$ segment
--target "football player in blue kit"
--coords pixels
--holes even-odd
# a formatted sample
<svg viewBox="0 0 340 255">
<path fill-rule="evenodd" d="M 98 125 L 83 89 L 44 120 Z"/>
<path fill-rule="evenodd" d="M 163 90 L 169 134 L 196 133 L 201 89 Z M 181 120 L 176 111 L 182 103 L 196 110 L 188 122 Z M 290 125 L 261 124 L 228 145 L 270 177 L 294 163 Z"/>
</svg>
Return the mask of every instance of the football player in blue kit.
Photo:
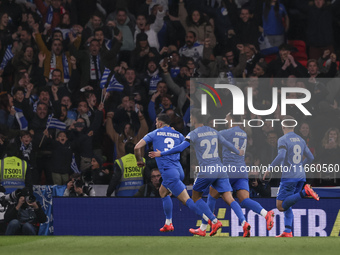
<svg viewBox="0 0 340 255">
<path fill-rule="evenodd" d="M 223 161 L 223 165 L 228 166 L 229 172 L 228 170 L 229 181 L 232 187 L 234 192 L 236 192 L 237 197 L 241 206 L 253 211 L 266 218 L 267 225 L 267 230 L 271 230 L 273 226 L 274 222 L 273 223 L 274 211 L 267 211 L 257 202 L 249 198 L 249 189 L 248 174 L 243 156 L 238 155 L 228 149 L 229 148 L 224 147 L 222 149 Z M 228 129 L 222 130 L 219 133 L 228 141 L 234 144 L 235 148 L 240 148 L 241 150 L 246 151 L 247 141 L 247 135 L 245 131 L 241 129 L 240 125 L 242 124 L 240 116 L 233 116 L 229 113 L 226 117 Z M 216 201 L 220 195 L 217 190 L 212 187 L 210 187 L 207 203 L 210 209 L 214 212 Z M 203 218 L 201 228 L 202 229 L 206 228 L 207 223 Z M 239 123 L 235 125 L 233 123 Z"/>
<path fill-rule="evenodd" d="M 206 203 L 203 200 L 196 204 L 189 196 L 187 192 L 186 187 L 180 179 L 180 174 L 182 167 L 179 161 L 180 157 L 180 153 L 175 153 L 156 159 L 157 164 L 162 176 L 163 181 L 159 191 L 163 201 L 163 207 L 166 218 L 165 225 L 159 231 L 164 232 L 173 231 L 174 229 L 172 222 L 172 203 L 171 199 L 168 195 L 171 193 L 177 197 L 183 204 L 188 206 L 191 210 L 200 216 L 212 221 L 213 232 L 216 232 L 220 227 L 221 223 L 213 214 Z M 184 136 L 180 133 L 170 127 L 170 119 L 168 115 L 164 114 L 159 114 L 156 119 L 156 127 L 157 129 L 144 136 L 135 146 L 135 153 L 138 166 L 142 166 L 145 164 L 142 160 L 141 149 L 147 144 L 152 142 L 155 150 L 167 151 L 180 144 L 184 141 Z"/>
<path fill-rule="evenodd" d="M 292 224 L 294 216 L 292 210 L 292 206 L 297 202 L 308 195 L 318 201 L 319 197 L 308 183 L 304 186 L 303 186 L 306 181 L 306 176 L 304 168 L 304 165 L 312 163 L 314 158 L 303 138 L 294 133 L 294 127 L 296 123 L 293 117 L 286 115 L 284 125 L 282 128 L 284 135 L 278 139 L 278 155 L 273 161 L 270 166 L 271 168 L 280 166 L 282 170 L 281 180 L 277 196 L 276 205 L 278 210 L 284 212 L 284 218 L 285 228 L 282 234 L 276 237 L 293 237 L 292 230 Z M 263 177 L 265 180 L 268 170 Z M 302 159 L 304 155 L 305 159 Z"/>
<path fill-rule="evenodd" d="M 230 205 L 240 220 L 242 224 L 244 232 L 244 236 L 250 236 L 250 225 L 246 221 L 240 206 L 232 197 L 232 191 L 227 174 L 224 170 L 223 166 L 218 154 L 218 144 L 219 142 L 237 155 L 243 155 L 244 151 L 236 149 L 233 144 L 227 141 L 215 130 L 207 126 L 203 126 L 203 118 L 199 109 L 193 109 L 191 112 L 190 124 L 196 128 L 188 134 L 185 141 L 170 150 L 162 151 L 157 150 L 149 153 L 150 157 L 161 157 L 180 152 L 190 145 L 192 146 L 196 153 L 196 156 L 199 163 L 199 168 L 200 170 L 193 186 L 193 192 L 192 199 L 197 203 L 201 201 L 203 192 L 207 187 L 212 186 L 222 197 L 225 202 Z M 189 229 L 190 232 L 195 235 L 206 236 L 206 229 L 202 229 Z M 209 236 L 217 234 L 212 223 L 212 231 Z M 223 227 L 220 222 L 218 228 Z"/>
</svg>

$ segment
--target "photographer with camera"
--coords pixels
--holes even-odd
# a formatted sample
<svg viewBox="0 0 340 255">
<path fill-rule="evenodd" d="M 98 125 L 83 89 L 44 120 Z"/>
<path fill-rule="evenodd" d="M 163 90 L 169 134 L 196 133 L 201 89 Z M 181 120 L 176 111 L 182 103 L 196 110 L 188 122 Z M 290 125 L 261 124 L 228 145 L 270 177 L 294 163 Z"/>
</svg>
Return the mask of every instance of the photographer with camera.
<svg viewBox="0 0 340 255">
<path fill-rule="evenodd" d="M 36 199 L 29 191 L 29 189 L 25 188 L 23 189 L 18 189 L 10 194 L 6 196 L 6 200 L 15 203 L 10 204 L 5 214 L 4 218 L 6 223 L 8 223 L 5 235 L 16 235 L 20 234 L 27 235 L 37 235 L 40 223 L 43 223 L 47 221 L 47 217 L 42 209 L 40 204 Z"/>
<path fill-rule="evenodd" d="M 250 198 L 270 198 L 271 196 L 271 188 L 268 182 L 262 182 L 260 177 L 260 173 L 256 171 L 252 172 L 249 172 L 249 190 Z"/>
<path fill-rule="evenodd" d="M 93 187 L 90 186 L 89 183 L 84 182 L 81 175 L 78 175 L 76 174 L 72 176 L 69 182 L 68 181 L 67 186 L 64 192 L 63 196 L 76 197 L 82 197 L 91 196 L 95 196 L 95 192 L 93 188 Z"/>
</svg>

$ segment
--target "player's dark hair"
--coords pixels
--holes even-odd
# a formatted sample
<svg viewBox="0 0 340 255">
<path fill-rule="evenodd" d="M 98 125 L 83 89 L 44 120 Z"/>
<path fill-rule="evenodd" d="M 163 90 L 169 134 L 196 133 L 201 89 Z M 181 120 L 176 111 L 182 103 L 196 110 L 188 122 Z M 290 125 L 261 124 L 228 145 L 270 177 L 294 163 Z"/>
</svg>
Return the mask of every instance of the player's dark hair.
<svg viewBox="0 0 340 255">
<path fill-rule="evenodd" d="M 162 114 L 158 114 L 157 117 L 158 121 L 160 121 L 166 124 L 166 125 L 170 125 L 171 123 L 170 117 L 166 114 L 164 113 L 160 113 Z"/>
<path fill-rule="evenodd" d="M 134 150 L 135 144 L 131 142 L 126 142 L 125 147 L 124 145 L 125 153 L 128 154 L 134 154 Z"/>
<path fill-rule="evenodd" d="M 200 110 L 198 109 L 194 109 L 196 108 L 192 109 L 190 113 L 192 117 L 196 118 L 197 122 L 201 124 L 205 123 L 204 122 L 204 117 L 202 115 Z"/>
</svg>

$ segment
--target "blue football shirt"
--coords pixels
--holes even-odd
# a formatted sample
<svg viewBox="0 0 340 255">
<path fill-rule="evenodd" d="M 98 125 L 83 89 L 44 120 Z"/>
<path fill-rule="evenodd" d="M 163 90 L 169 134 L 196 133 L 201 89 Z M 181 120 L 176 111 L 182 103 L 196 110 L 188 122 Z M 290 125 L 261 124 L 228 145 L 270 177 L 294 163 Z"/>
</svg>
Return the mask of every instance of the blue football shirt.
<svg viewBox="0 0 340 255">
<path fill-rule="evenodd" d="M 190 144 L 195 151 L 198 162 L 200 166 L 214 166 L 222 164 L 221 160 L 218 154 L 218 148 L 219 132 L 214 129 L 210 127 L 206 126 L 202 126 L 197 128 L 189 133 L 186 138 L 190 140 Z"/>
<path fill-rule="evenodd" d="M 305 142 L 303 138 L 293 132 L 290 132 L 279 138 L 278 143 L 278 150 L 282 149 L 286 149 L 286 155 L 283 163 L 282 176 L 282 181 L 292 181 L 291 178 L 305 180 L 305 176 L 306 177 L 303 165 L 303 156 L 311 155 L 311 153 Z"/>
<path fill-rule="evenodd" d="M 151 132 L 144 136 L 143 140 L 147 143 L 153 143 L 154 151 L 158 150 L 162 151 L 166 151 L 182 143 L 185 139 L 183 135 L 177 131 L 172 129 L 171 127 L 162 127 L 164 128 L 157 129 Z M 158 166 L 161 172 L 169 168 L 177 167 L 181 166 L 180 161 L 179 163 L 180 157 L 180 153 L 172 154 L 165 156 L 155 158 Z"/>
<path fill-rule="evenodd" d="M 244 156 L 240 156 L 237 154 L 231 151 L 223 145 L 222 149 L 223 161 L 223 165 L 226 166 L 231 165 L 229 166 L 236 167 L 231 170 L 229 170 L 228 174 L 230 178 L 248 178 L 248 174 L 246 170 L 245 165 Z M 230 128 L 219 132 L 225 139 L 233 144 L 236 148 L 241 150 L 246 151 L 247 141 L 247 136 L 246 132 L 242 130 L 238 125 L 234 127 Z M 236 172 L 232 171 L 236 169 Z"/>
</svg>

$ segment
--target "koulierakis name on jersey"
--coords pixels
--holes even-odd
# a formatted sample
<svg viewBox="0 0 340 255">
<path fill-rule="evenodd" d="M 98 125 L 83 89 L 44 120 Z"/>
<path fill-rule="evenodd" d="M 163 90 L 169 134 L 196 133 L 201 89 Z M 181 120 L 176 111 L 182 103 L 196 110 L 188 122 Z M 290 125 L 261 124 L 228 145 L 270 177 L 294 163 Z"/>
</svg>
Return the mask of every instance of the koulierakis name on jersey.
<svg viewBox="0 0 340 255">
<path fill-rule="evenodd" d="M 175 133 L 167 132 L 157 132 L 157 136 L 168 136 L 172 137 L 179 138 L 179 134 Z"/>
</svg>

